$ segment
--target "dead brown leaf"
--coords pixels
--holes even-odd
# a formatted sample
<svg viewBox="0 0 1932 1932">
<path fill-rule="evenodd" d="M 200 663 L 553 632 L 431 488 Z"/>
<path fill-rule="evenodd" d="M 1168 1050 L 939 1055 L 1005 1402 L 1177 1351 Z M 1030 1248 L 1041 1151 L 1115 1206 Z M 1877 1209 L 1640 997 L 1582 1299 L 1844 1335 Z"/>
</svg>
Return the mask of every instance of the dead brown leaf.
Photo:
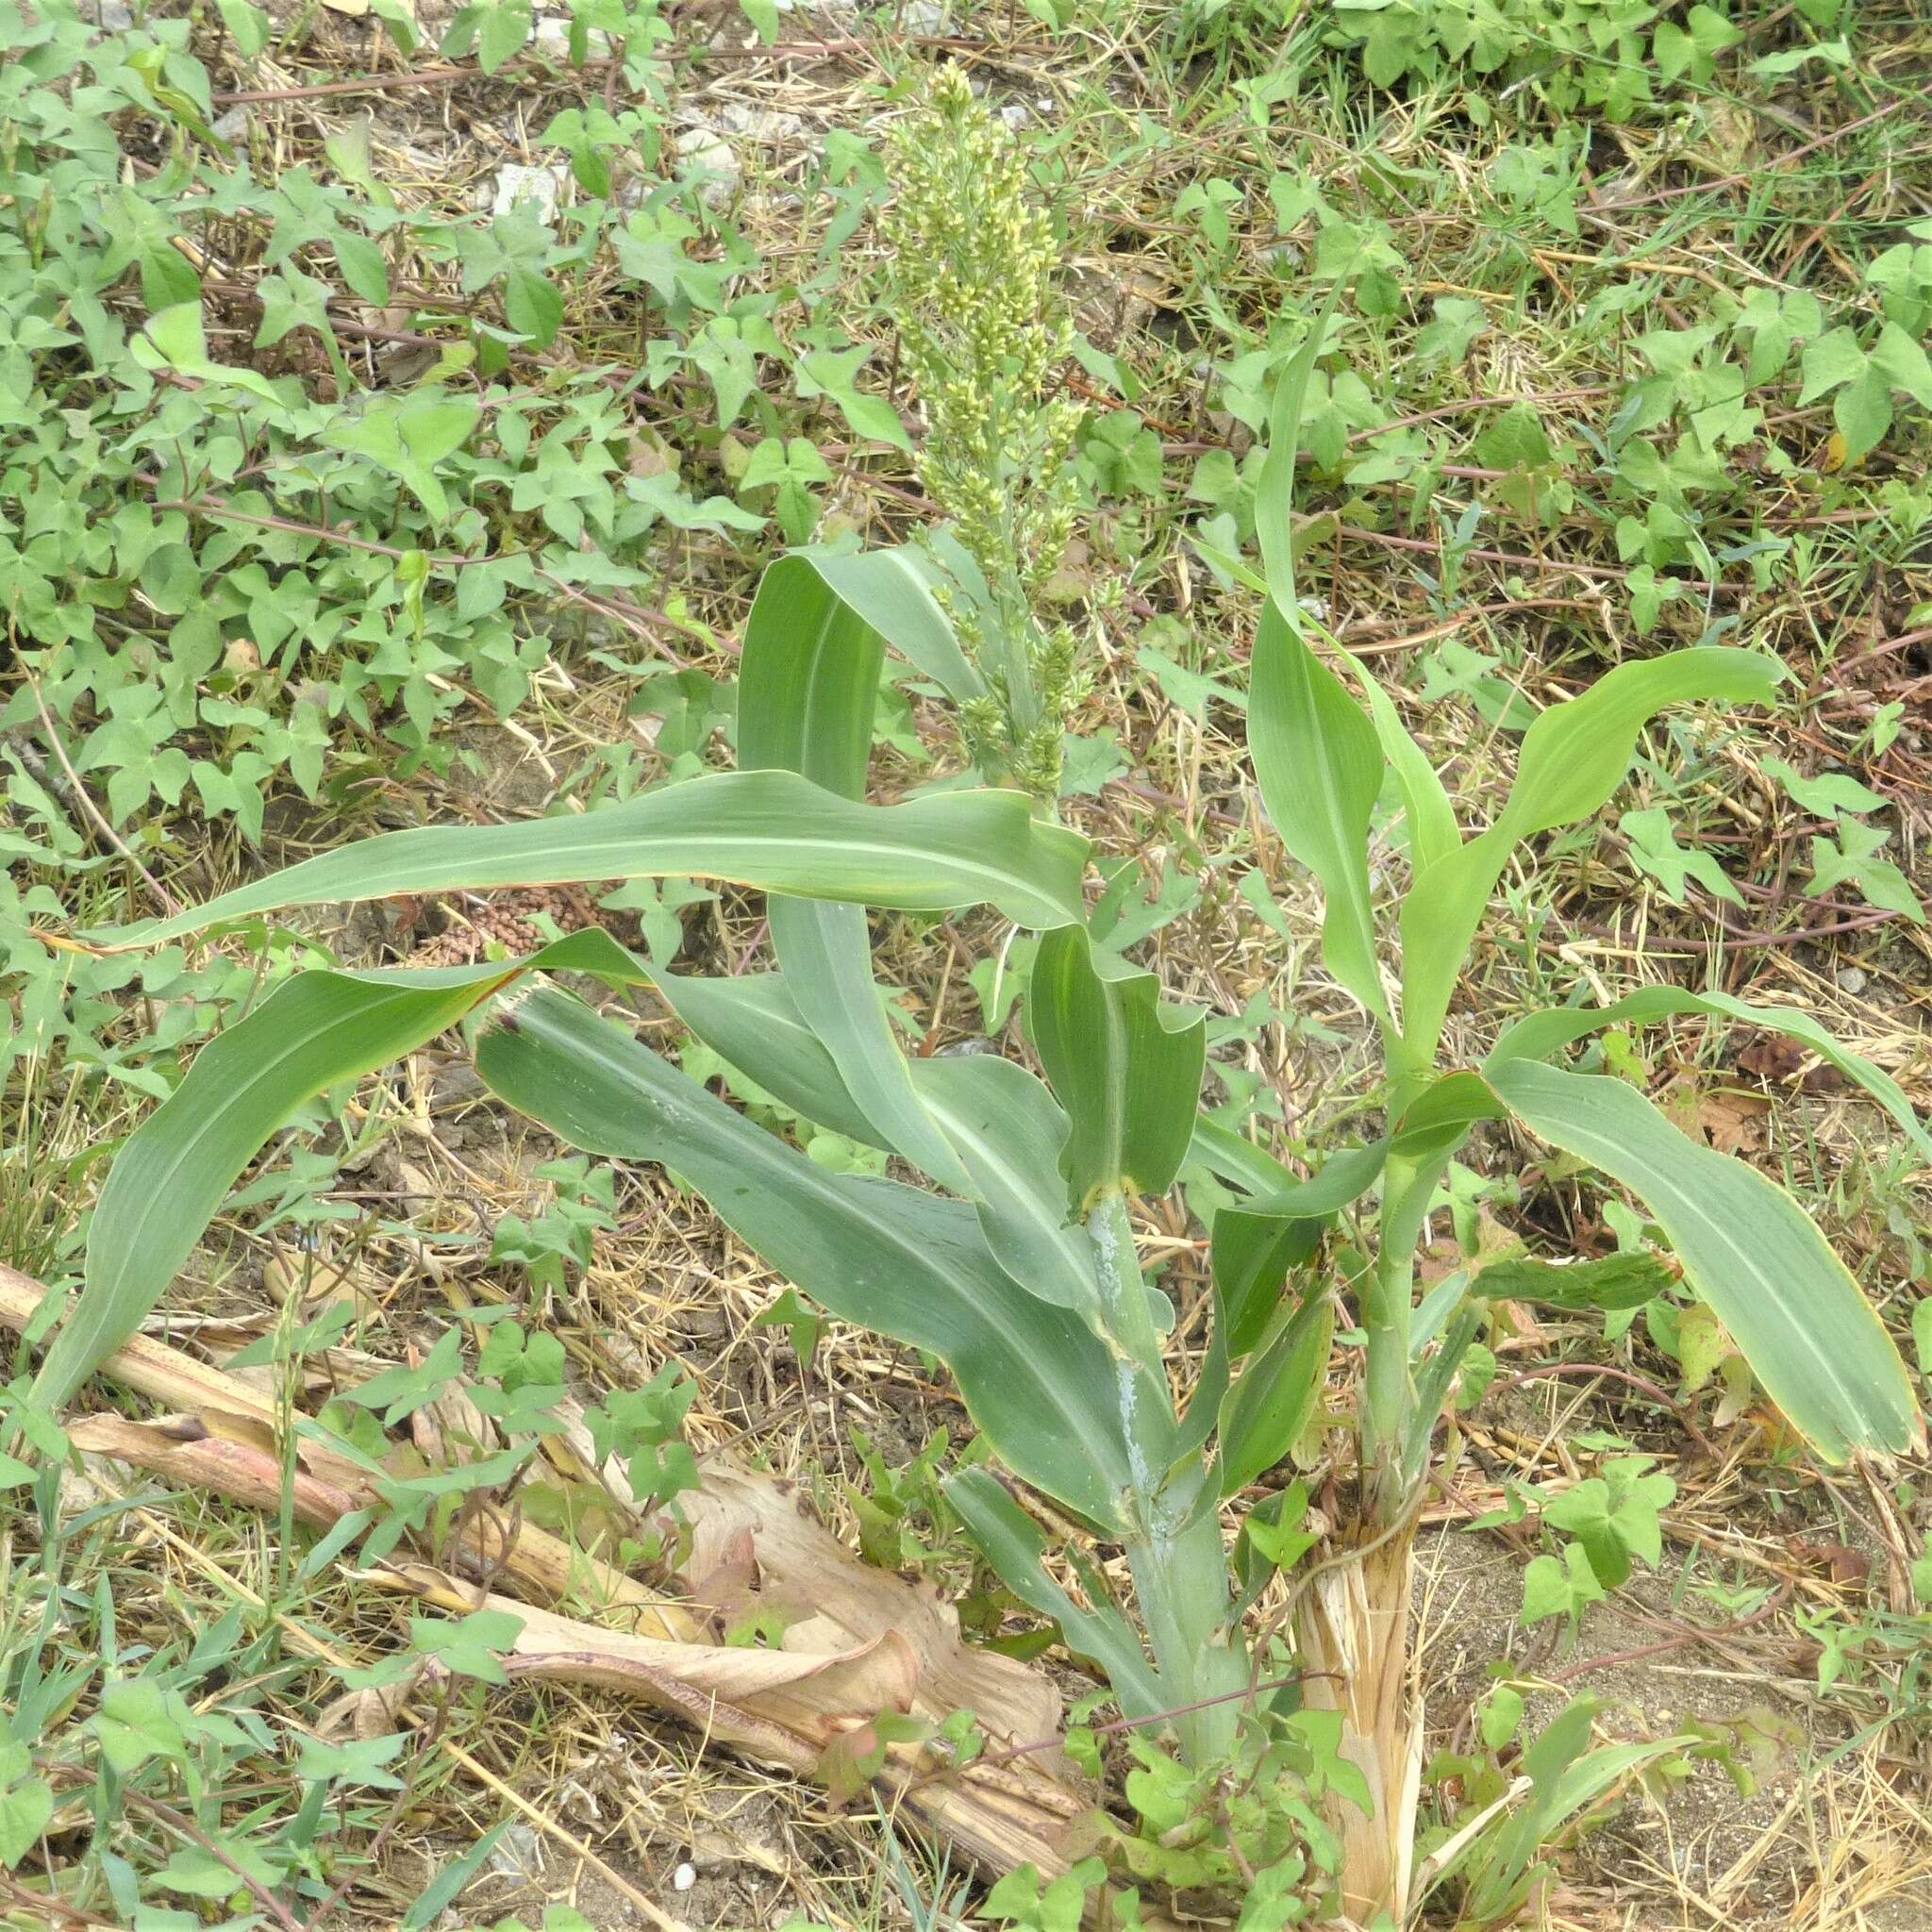
<svg viewBox="0 0 1932 1932">
<path fill-rule="evenodd" d="M 1768 1033 L 1757 1036 L 1736 1055 L 1738 1069 L 1775 1086 L 1798 1085 L 1803 1091 L 1816 1093 L 1841 1090 L 1845 1084 L 1843 1075 L 1799 1042 L 1784 1035 Z"/>
<path fill-rule="evenodd" d="M 1761 1151 L 1766 1143 L 1766 1124 L 1772 1103 L 1764 1097 L 1726 1089 L 1699 1095 L 1695 1118 L 1700 1136 L 1715 1151 L 1735 1155 Z"/>
</svg>

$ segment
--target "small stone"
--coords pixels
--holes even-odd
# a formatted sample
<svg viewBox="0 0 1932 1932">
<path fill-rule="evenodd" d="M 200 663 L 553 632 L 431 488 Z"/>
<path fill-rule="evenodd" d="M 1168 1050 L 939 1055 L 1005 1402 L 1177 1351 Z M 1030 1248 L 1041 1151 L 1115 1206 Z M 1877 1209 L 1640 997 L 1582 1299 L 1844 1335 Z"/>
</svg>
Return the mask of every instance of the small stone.
<svg viewBox="0 0 1932 1932">
<path fill-rule="evenodd" d="M 247 110 L 243 105 L 233 108 L 211 124 L 212 131 L 220 138 L 232 143 L 245 140 L 249 125 Z"/>
<path fill-rule="evenodd" d="M 466 1059 L 453 1059 L 433 1074 L 431 1085 L 431 1105 L 437 1112 L 472 1104 L 486 1098 L 490 1091 L 472 1064 Z"/>
<path fill-rule="evenodd" d="M 97 16 L 100 28 L 109 32 L 123 32 L 132 28 L 134 22 L 132 8 L 122 0 L 100 0 Z"/>
<path fill-rule="evenodd" d="M 900 26 L 903 33 L 912 35 L 938 35 L 945 32 L 949 24 L 948 9 L 943 0 L 908 0 L 901 14 Z"/>
<path fill-rule="evenodd" d="M 707 207 L 717 210 L 729 205 L 741 180 L 742 167 L 732 148 L 713 126 L 701 125 L 688 129 L 676 139 L 675 151 L 687 175 L 700 178 L 700 197 Z"/>
<path fill-rule="evenodd" d="M 767 146 L 781 147 L 800 142 L 806 135 L 806 124 L 801 117 L 793 113 L 726 102 L 716 108 L 716 125 L 718 128 Z"/>
<path fill-rule="evenodd" d="M 570 58 L 570 41 L 572 23 L 568 16 L 539 15 L 534 22 L 531 43 L 536 51 L 556 64 L 565 64 Z M 586 59 L 598 60 L 608 57 L 611 44 L 609 35 L 602 28 L 588 29 Z"/>
<path fill-rule="evenodd" d="M 1868 983 L 1868 974 L 1857 966 L 1847 966 L 1839 970 L 1836 975 L 1837 982 L 1841 991 L 1855 997 L 1862 993 Z"/>
<path fill-rule="evenodd" d="M 1008 128 L 1016 132 L 1026 126 L 1033 120 L 1033 111 L 1024 102 L 1007 102 L 997 109 L 997 117 Z"/>
<path fill-rule="evenodd" d="M 521 203 L 533 202 L 544 225 L 554 225 L 565 179 L 562 170 L 505 163 L 497 172 L 491 209 L 492 216 L 507 215 Z"/>
<path fill-rule="evenodd" d="M 694 1865 L 689 1860 L 676 1865 L 672 1876 L 672 1884 L 675 1891 L 681 1893 L 690 1891 L 696 1884 L 697 1874 Z"/>
<path fill-rule="evenodd" d="M 487 1862 L 488 1870 L 509 1878 L 535 1879 L 541 1877 L 544 1865 L 541 1838 L 533 1826 L 521 1820 L 508 1824 L 490 1853 Z"/>
<path fill-rule="evenodd" d="M 105 1500 L 105 1492 L 91 1477 L 63 1465 L 60 1472 L 58 1489 L 58 1507 L 62 1517 L 77 1515 L 99 1506 Z"/>
</svg>

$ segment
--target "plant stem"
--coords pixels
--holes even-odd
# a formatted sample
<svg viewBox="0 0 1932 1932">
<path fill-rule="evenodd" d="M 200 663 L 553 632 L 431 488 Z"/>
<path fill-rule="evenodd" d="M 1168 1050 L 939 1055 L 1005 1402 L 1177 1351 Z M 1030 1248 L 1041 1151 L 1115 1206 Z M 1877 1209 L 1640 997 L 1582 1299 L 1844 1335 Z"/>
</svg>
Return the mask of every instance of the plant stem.
<svg viewBox="0 0 1932 1932">
<path fill-rule="evenodd" d="M 1092 1243 L 1106 1324 L 1119 1350 L 1136 1363 L 1158 1374 L 1162 1369 L 1161 1344 L 1154 1324 L 1124 1191 L 1116 1185 L 1104 1191 L 1089 1210 L 1086 1225 Z"/>
<path fill-rule="evenodd" d="M 1196 1766 L 1226 1756 L 1235 1742 L 1241 1705 L 1231 1696 L 1245 1688 L 1250 1674 L 1243 1643 L 1226 1628 L 1229 1601 L 1227 1561 L 1218 1510 L 1210 1506 L 1193 1512 L 1191 1520 L 1153 1522 L 1144 1535 L 1127 1540 L 1124 1546 L 1161 1684 L 1170 1703 L 1196 1707 L 1177 1713 L 1174 1721 L 1184 1760 Z M 1181 1482 L 1176 1486 L 1191 1492 L 1197 1486 Z M 1166 1506 L 1157 1501 L 1157 1519 Z"/>
<path fill-rule="evenodd" d="M 1447 1158 L 1420 1162 L 1391 1155 L 1385 1171 L 1377 1259 L 1364 1298 L 1363 1324 L 1367 1338 L 1366 1387 L 1361 1421 L 1361 1455 L 1368 1515 L 1380 1527 L 1394 1521 L 1403 1500 L 1402 1449 L 1414 1422 L 1415 1394 L 1409 1361 L 1410 1322 L 1413 1303 L 1415 1253 L 1424 1232 L 1428 1204 Z"/>
<path fill-rule="evenodd" d="M 1168 1463 L 1175 1419 L 1158 1334 L 1153 1322 L 1123 1191 L 1117 1186 L 1107 1189 L 1089 1210 L 1086 1225 L 1093 1252 L 1105 1326 L 1113 1351 L 1117 1398 L 1133 1476 L 1133 1491 L 1127 1501 L 1129 1522 L 1146 1521 Z"/>
<path fill-rule="evenodd" d="M 1115 1348 L 1119 1396 L 1135 1481 L 1124 1506 L 1128 1527 L 1122 1538 L 1159 1679 L 1172 1705 L 1191 1707 L 1174 1720 L 1184 1758 L 1194 1765 L 1226 1754 L 1235 1739 L 1241 1706 L 1230 1698 L 1249 1677 L 1244 1649 L 1226 1627 L 1230 1595 L 1227 1563 L 1218 1511 L 1202 1493 L 1208 1479 L 1199 1453 L 1171 1471 L 1175 1417 L 1123 1190 L 1110 1187 L 1097 1198 L 1087 1216 L 1108 1330 Z"/>
</svg>

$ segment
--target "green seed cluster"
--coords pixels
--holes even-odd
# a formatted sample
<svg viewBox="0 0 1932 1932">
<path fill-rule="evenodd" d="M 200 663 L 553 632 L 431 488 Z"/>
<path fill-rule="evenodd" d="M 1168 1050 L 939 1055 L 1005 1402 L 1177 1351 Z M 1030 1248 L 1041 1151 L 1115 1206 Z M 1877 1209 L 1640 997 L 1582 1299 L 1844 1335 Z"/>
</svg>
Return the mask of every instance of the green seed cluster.
<svg viewBox="0 0 1932 1932">
<path fill-rule="evenodd" d="M 1074 330 L 1056 284 L 1058 251 L 1048 214 L 1033 201 L 1025 162 L 1008 130 L 973 94 L 963 72 L 951 66 L 936 75 L 927 102 L 890 138 L 891 161 L 897 192 L 883 223 L 905 367 L 918 389 L 928 426 L 919 463 L 921 481 L 985 576 L 990 599 L 949 596 L 946 608 L 992 694 L 963 710 L 962 732 L 974 761 L 1048 799 L 1058 791 L 1062 730 L 1084 692 L 1079 642 L 1069 625 L 1039 617 L 1047 586 L 1065 559 L 1076 510 L 1076 478 L 1069 458 L 1082 412 L 1077 402 L 1047 398 L 1048 379 L 1072 348 Z"/>
</svg>

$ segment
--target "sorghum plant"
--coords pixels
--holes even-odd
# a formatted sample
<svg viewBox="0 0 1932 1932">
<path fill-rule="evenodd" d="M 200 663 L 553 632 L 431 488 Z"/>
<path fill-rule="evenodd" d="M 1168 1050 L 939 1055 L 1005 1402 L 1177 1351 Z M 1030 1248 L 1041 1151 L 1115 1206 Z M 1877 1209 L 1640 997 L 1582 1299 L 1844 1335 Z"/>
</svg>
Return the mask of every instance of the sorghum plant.
<svg viewBox="0 0 1932 1932">
<path fill-rule="evenodd" d="M 1285 385 L 1259 509 L 1270 585 L 1253 660 L 1252 745 L 1259 789 L 1285 842 L 1325 891 L 1324 958 L 1385 1045 L 1384 1133 L 1299 1179 L 1268 1152 L 1200 1117 L 1206 1016 L 1183 1011 L 1086 926 L 1087 840 L 1043 820 L 1022 790 L 949 791 L 886 807 L 862 802 L 883 658 L 894 647 L 963 703 L 982 687 L 924 571 L 900 552 L 786 558 L 766 575 L 746 630 L 739 702 L 741 770 L 677 781 L 581 816 L 390 833 L 314 858 L 142 929 L 65 943 L 145 947 L 315 902 L 667 874 L 722 879 L 766 892 L 775 970 L 724 979 L 656 972 L 597 929 L 523 958 L 439 971 L 297 972 L 210 1045 L 118 1155 L 92 1223 L 84 1291 L 47 1351 L 33 1394 L 58 1406 L 158 1301 L 236 1177 L 300 1106 L 322 1090 L 387 1064 L 468 1018 L 479 1073 L 501 1098 L 586 1151 L 672 1170 L 776 1271 L 832 1311 L 938 1356 L 1006 1470 L 1125 1556 L 1137 1616 L 1074 1552 L 1084 1603 L 1057 1580 L 1041 1529 L 998 1476 L 975 1467 L 950 1486 L 959 1514 L 1011 1588 L 1104 1671 L 1127 1715 L 1169 1726 L 1186 1766 L 1268 1790 L 1272 1868 L 1242 1907 L 1254 1927 L 1338 1912 L 1356 1924 L 1399 1925 L 1408 1913 L 1421 1736 L 1407 1644 L 1415 1511 L 1438 1419 L 1476 1324 L 1480 1280 L 1417 1303 L 1415 1255 L 1448 1161 L 1477 1122 L 1508 1117 L 1632 1190 L 1786 1416 L 1827 1458 L 1907 1448 L 1921 1434 L 1911 1387 L 1881 1324 L 1806 1213 L 1754 1169 L 1690 1142 L 1631 1085 L 1545 1063 L 1608 1022 L 1717 1012 L 1784 1029 L 1827 1056 L 1931 1147 L 1899 1089 L 1797 1014 L 1755 1009 L 1726 995 L 1657 989 L 1604 1009 L 1535 1012 L 1508 1028 L 1476 1067 L 1441 1070 L 1438 1052 L 1463 961 L 1506 863 L 1527 838 L 1594 815 L 1621 783 L 1644 724 L 1666 705 L 1762 700 L 1777 684 L 1777 663 L 1751 651 L 1701 648 L 1621 666 L 1524 734 L 1514 782 L 1487 827 L 1466 838 L 1441 781 L 1372 680 L 1357 706 L 1297 606 L 1288 543 L 1293 432 L 1325 313 Z M 1043 935 L 1028 982 L 1026 1021 L 1044 1080 L 1015 1057 L 908 1058 L 872 976 L 865 907 L 916 913 L 984 906 Z M 540 978 L 560 971 L 653 990 L 691 1032 L 802 1118 L 897 1156 L 916 1180 L 834 1174 L 722 1100 L 640 1040 L 632 1023 Z M 1252 1517 L 1231 1567 L 1223 1514 L 1298 1441 L 1329 1376 L 1338 1306 L 1364 1336 L 1355 1516 L 1336 1524 Z M 1162 1342 L 1175 1309 L 1140 1267 L 1131 1207 L 1166 1191 L 1191 1158 L 1241 1195 L 1214 1216 L 1211 1345 L 1182 1402 Z M 1410 880 L 1401 908 L 1399 970 L 1379 928 L 1367 857 L 1371 822 L 1389 774 L 1404 808 Z M 1248 1611 L 1273 1566 L 1284 1568 L 1303 1694 L 1258 1693 Z M 1514 1896 L 1554 1797 L 1467 1849 L 1493 1896 Z M 1369 1253 L 1324 1246 L 1337 1210 L 1374 1195 Z M 1555 1777 L 1588 1738 L 1574 1716 L 1536 1747 Z M 1586 1792 L 1627 1756 L 1561 1787 Z"/>
</svg>

